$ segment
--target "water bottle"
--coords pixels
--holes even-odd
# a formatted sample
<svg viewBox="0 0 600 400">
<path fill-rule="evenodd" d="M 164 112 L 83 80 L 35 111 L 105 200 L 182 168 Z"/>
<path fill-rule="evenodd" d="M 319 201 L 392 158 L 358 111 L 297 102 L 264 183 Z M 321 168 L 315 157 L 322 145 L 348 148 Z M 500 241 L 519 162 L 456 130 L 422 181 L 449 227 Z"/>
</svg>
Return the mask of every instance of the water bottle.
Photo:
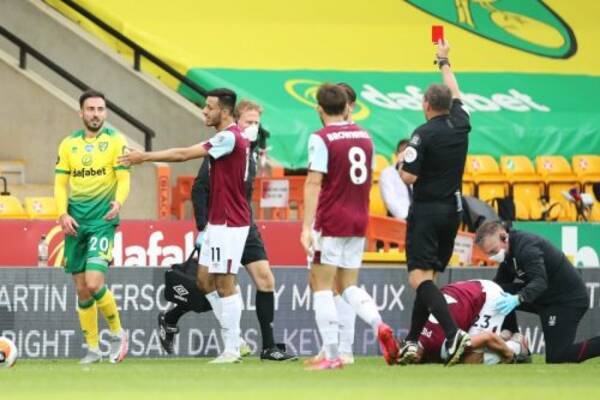
<svg viewBox="0 0 600 400">
<path fill-rule="evenodd" d="M 40 241 L 38 245 L 38 266 L 41 267 L 47 267 L 48 265 L 48 244 L 46 240 L 46 235 L 42 235 Z"/>
</svg>

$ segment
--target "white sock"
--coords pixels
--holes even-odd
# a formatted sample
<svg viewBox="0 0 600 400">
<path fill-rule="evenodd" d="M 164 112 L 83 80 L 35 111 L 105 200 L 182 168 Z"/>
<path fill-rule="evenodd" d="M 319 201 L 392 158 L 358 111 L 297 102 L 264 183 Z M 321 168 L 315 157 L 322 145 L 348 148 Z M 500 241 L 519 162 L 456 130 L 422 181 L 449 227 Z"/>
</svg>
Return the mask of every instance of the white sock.
<svg viewBox="0 0 600 400">
<path fill-rule="evenodd" d="M 346 288 L 342 295 L 344 300 L 351 305 L 358 316 L 375 330 L 382 323 L 382 319 L 376 305 L 373 300 L 365 290 L 354 285 Z"/>
<path fill-rule="evenodd" d="M 355 326 L 356 314 L 352 306 L 348 303 L 339 295 L 335 295 L 334 299 L 338 316 L 340 329 L 339 338 L 339 351 L 343 354 L 353 354 L 353 346 L 355 334 Z"/>
<path fill-rule="evenodd" d="M 517 355 L 521 353 L 522 349 L 521 344 L 515 341 L 511 340 L 507 341 L 506 340 L 506 345 L 512 350 L 515 355 Z"/>
<path fill-rule="evenodd" d="M 237 285 L 236 286 L 236 295 L 238 299 L 240 306 L 240 307 L 243 311 L 244 307 L 243 300 L 241 294 L 241 288 L 239 284 Z"/>
<path fill-rule="evenodd" d="M 315 313 L 315 320 L 322 339 L 325 352 L 327 359 L 332 360 L 338 358 L 339 332 L 338 318 L 332 291 L 329 290 L 315 292 L 313 293 L 314 300 L 313 305 Z"/>
<path fill-rule="evenodd" d="M 222 302 L 220 297 L 219 296 L 217 291 L 215 290 L 205 295 L 206 299 L 208 300 L 211 305 L 214 314 L 219 323 L 220 327 L 223 327 L 222 320 Z"/>
<path fill-rule="evenodd" d="M 223 342 L 224 340 L 224 351 L 236 354 L 239 354 L 240 339 L 240 328 L 241 312 L 242 312 L 237 294 L 235 294 L 230 296 L 221 298 L 222 312 Z"/>
</svg>

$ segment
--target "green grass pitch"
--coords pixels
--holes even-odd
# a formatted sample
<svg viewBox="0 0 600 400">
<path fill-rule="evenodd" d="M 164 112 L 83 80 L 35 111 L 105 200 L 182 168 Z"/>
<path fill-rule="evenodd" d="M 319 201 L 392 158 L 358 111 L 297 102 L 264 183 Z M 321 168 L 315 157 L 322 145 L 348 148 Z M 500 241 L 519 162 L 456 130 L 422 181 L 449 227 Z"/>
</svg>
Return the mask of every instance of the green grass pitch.
<svg viewBox="0 0 600 400">
<path fill-rule="evenodd" d="M 421 399 L 535 400 L 600 399 L 600 361 L 593 360 L 580 365 L 545 365 L 539 357 L 530 365 L 474 366 L 462 365 L 450 368 L 435 366 L 387 367 L 381 358 L 357 358 L 356 364 L 339 371 L 304 371 L 302 362 L 285 363 L 261 362 L 255 358 L 246 358 L 242 364 L 221 366 L 207 364 L 208 359 L 129 359 L 115 366 L 106 362 L 88 367 L 79 366 L 76 360 L 21 360 L 10 370 L 0 370 L 0 398 L 13 400 L 22 399 L 83 399 L 88 398 L 112 400 L 129 399 L 298 399 L 306 400 L 329 399 L 353 400 L 388 399 L 408 400 Z"/>
</svg>

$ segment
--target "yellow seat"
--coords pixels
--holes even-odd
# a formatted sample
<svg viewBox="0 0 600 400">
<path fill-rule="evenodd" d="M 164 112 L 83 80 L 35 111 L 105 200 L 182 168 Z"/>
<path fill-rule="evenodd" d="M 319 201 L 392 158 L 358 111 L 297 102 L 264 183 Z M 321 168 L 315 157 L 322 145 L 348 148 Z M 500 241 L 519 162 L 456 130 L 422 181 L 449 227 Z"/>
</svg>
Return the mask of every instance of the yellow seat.
<svg viewBox="0 0 600 400">
<path fill-rule="evenodd" d="M 538 156 L 536 159 L 536 170 L 537 172 L 547 184 L 552 182 L 553 183 L 557 182 L 574 183 L 578 182 L 576 175 L 574 174 L 568 161 L 563 156 Z"/>
<path fill-rule="evenodd" d="M 570 165 L 564 157 L 560 156 L 538 156 L 536 159 L 536 170 L 546 184 L 546 195 L 550 205 L 557 203 L 560 205 L 553 210 L 557 219 L 561 221 L 575 221 L 577 217 L 575 206 L 563 196 L 563 192 L 567 192 L 573 188 L 579 189 L 579 182 L 575 174 L 573 173 Z"/>
<path fill-rule="evenodd" d="M 25 210 L 29 217 L 33 219 L 49 219 L 54 220 L 58 218 L 58 214 L 57 207 L 55 201 L 53 197 L 25 197 Z"/>
<path fill-rule="evenodd" d="M 462 187 L 461 191 L 464 196 L 474 196 L 475 194 L 475 186 L 473 182 L 471 181 L 466 180 L 464 176 L 463 178 Z"/>
<path fill-rule="evenodd" d="M 0 196 L 0 219 L 23 219 L 28 217 L 24 210 L 19 200 L 14 196 L 9 195 L 7 196 Z"/>
<path fill-rule="evenodd" d="M 477 197 L 484 201 L 489 201 L 497 197 L 502 198 L 508 195 L 509 190 L 507 181 L 504 175 L 500 173 L 499 167 L 494 158 L 488 155 L 468 155 L 465 166 L 465 175 L 469 179 L 467 182 L 471 181 L 475 184 Z"/>
<path fill-rule="evenodd" d="M 378 182 L 381 172 L 390 165 L 390 163 L 388 159 L 384 156 L 376 153 L 374 161 L 375 164 L 372 178 L 373 182 Z"/>
<path fill-rule="evenodd" d="M 379 185 L 373 184 L 370 191 L 370 199 L 369 214 L 372 215 L 383 216 L 387 216 L 387 209 L 383 201 L 380 190 Z"/>
<path fill-rule="evenodd" d="M 591 186 L 593 183 L 600 182 L 600 155 L 575 155 L 572 160 L 572 164 L 573 170 L 577 177 L 582 187 Z"/>
<path fill-rule="evenodd" d="M 540 175 L 536 172 L 532 162 L 526 156 L 518 155 L 513 156 L 502 156 L 500 160 L 500 167 L 502 172 L 512 187 L 512 193 L 514 200 L 516 209 L 517 219 L 521 220 L 540 219 L 544 210 L 541 200 L 544 194 L 544 187 L 543 180 Z"/>
</svg>

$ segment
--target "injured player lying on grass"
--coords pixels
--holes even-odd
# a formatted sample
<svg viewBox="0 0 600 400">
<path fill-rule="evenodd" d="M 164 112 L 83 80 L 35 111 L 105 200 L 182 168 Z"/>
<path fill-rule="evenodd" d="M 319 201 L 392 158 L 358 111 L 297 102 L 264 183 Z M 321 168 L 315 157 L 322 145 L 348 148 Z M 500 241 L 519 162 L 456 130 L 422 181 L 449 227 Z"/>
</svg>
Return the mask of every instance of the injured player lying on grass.
<svg viewBox="0 0 600 400">
<path fill-rule="evenodd" d="M 461 358 L 461 362 L 479 363 L 480 362 L 491 363 L 520 361 L 525 363 L 530 355 L 526 340 L 519 334 L 506 333 L 506 341 L 495 333 L 500 331 L 504 321 L 504 316 L 497 310 L 497 302 L 506 296 L 497 284 L 488 280 L 469 280 L 456 282 L 443 286 L 441 290 L 447 303 L 451 315 L 459 328 L 468 332 L 472 339 L 469 354 Z M 407 344 L 414 346 L 415 362 L 432 363 L 445 361 L 444 353 L 446 348 L 444 331 L 434 316 L 430 315 L 418 339 L 418 344 Z"/>
</svg>

